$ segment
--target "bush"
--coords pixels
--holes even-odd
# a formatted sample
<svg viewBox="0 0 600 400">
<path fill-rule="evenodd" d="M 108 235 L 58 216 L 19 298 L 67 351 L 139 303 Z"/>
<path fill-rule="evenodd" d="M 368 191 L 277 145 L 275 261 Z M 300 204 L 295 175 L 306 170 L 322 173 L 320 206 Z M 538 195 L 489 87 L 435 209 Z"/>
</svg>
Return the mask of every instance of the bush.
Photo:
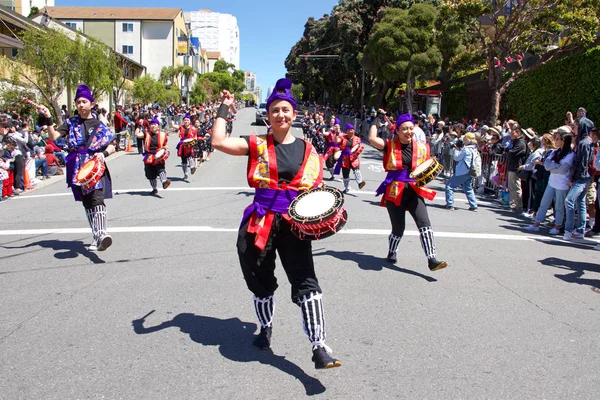
<svg viewBox="0 0 600 400">
<path fill-rule="evenodd" d="M 443 115 L 447 116 L 452 120 L 461 121 L 468 114 L 467 99 L 467 85 L 464 80 L 460 80 L 448 88 L 443 95 L 442 100 L 442 105 L 445 111 Z"/>
<path fill-rule="evenodd" d="M 538 132 L 543 133 L 564 124 L 566 112 L 571 111 L 575 116 L 577 108 L 582 107 L 587 109 L 589 118 L 600 123 L 600 69 L 596 66 L 600 65 L 600 46 L 576 55 L 562 58 L 520 77 L 508 88 L 503 100 L 506 111 L 506 116 L 516 120 L 524 127 L 531 127 Z"/>
</svg>

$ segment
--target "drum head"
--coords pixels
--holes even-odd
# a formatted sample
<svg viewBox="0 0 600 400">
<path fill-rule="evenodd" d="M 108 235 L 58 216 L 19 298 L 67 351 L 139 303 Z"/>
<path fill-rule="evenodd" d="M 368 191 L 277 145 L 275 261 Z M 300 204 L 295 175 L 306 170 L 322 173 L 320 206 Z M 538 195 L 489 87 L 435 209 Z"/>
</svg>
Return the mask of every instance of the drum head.
<svg viewBox="0 0 600 400">
<path fill-rule="evenodd" d="M 76 181 L 81 181 L 85 179 L 93 170 L 96 164 L 95 160 L 90 160 L 83 164 L 79 170 L 76 179 L 78 180 Z"/>
<path fill-rule="evenodd" d="M 412 176 L 410 177 L 416 177 L 420 175 L 426 171 L 434 164 L 435 160 L 432 158 L 430 158 L 419 165 L 414 169 L 410 175 Z"/>
<path fill-rule="evenodd" d="M 332 215 L 341 208 L 344 202 L 344 198 L 342 192 L 335 188 L 328 187 L 309 190 L 302 193 L 295 198 L 289 206 L 288 213 L 292 220 L 298 222 L 308 222 L 319 221 Z"/>
<path fill-rule="evenodd" d="M 351 153 L 355 153 L 359 148 L 360 145 L 358 144 L 354 146 L 351 149 Z"/>
<path fill-rule="evenodd" d="M 186 139 L 182 142 L 185 144 L 187 144 L 195 142 L 195 139 L 191 138 L 187 138 L 189 139 Z"/>
<path fill-rule="evenodd" d="M 156 152 L 155 157 L 157 159 L 159 159 L 163 157 L 166 151 L 164 150 L 166 149 L 160 149 Z"/>
</svg>

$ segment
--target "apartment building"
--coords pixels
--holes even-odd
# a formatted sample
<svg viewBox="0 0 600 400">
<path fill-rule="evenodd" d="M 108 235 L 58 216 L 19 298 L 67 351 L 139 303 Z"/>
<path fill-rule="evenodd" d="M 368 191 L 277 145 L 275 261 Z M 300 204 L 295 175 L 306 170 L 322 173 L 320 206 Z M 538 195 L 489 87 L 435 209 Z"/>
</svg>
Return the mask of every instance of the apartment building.
<svg viewBox="0 0 600 400">
<path fill-rule="evenodd" d="M 184 63 L 184 55 L 179 53 L 178 49 L 182 36 L 186 40 L 188 35 L 183 13 L 180 8 L 156 8 L 60 7 L 45 7 L 40 11 L 76 30 L 82 31 L 86 35 L 97 38 L 119 53 L 146 67 L 146 73 L 151 74 L 157 79 L 162 68 L 170 66 L 176 67 Z"/>
<path fill-rule="evenodd" d="M 197 11 L 184 12 L 185 18 L 190 27 L 190 31 L 194 36 L 198 37 L 203 48 L 212 52 L 219 52 L 225 61 L 234 65 L 236 69 L 240 69 L 240 47 L 239 28 L 237 24 L 237 18 L 232 15 L 215 12 L 208 9 L 201 9 Z"/>
<path fill-rule="evenodd" d="M 30 15 L 32 7 L 37 7 L 38 10 L 44 7 L 49 7 L 54 6 L 54 0 L 0 0 L 0 5 L 8 8 L 9 9 L 26 17 Z"/>
</svg>

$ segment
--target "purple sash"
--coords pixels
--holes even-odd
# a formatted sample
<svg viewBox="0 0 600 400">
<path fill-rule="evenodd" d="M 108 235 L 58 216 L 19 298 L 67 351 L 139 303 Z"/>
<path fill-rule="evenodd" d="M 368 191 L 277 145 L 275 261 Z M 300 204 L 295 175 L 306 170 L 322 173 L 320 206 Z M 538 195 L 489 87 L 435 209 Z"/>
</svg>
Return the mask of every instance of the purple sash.
<svg viewBox="0 0 600 400">
<path fill-rule="evenodd" d="M 267 210 L 277 213 L 287 214 L 289 206 L 293 199 L 298 195 L 298 191 L 287 189 L 288 190 L 268 189 L 257 188 L 255 191 L 255 195 L 252 204 L 247 207 L 244 211 L 243 218 L 240 227 L 249 219 L 253 212 L 255 212 L 260 219 L 266 215 Z"/>
<path fill-rule="evenodd" d="M 334 171 L 334 175 L 338 175 L 340 173 L 342 165 L 342 161 L 345 156 L 350 156 L 351 154 L 351 149 L 349 148 L 345 148 L 342 152 L 335 166 Z"/>
<path fill-rule="evenodd" d="M 415 182 L 414 178 L 410 178 L 410 170 L 394 170 L 392 171 L 388 171 L 387 175 L 385 179 L 376 190 L 376 196 L 382 195 L 386 192 L 387 186 L 391 184 L 393 181 L 406 182 Z"/>
</svg>

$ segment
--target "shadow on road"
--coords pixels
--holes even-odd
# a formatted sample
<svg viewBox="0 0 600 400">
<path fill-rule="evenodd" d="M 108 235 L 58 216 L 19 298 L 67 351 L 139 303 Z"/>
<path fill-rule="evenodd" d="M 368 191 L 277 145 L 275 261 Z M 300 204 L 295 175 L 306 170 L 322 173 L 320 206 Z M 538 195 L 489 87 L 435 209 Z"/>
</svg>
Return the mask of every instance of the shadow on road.
<svg viewBox="0 0 600 400">
<path fill-rule="evenodd" d="M 217 346 L 222 356 L 232 361 L 241 362 L 259 362 L 263 364 L 272 366 L 294 377 L 304 385 L 306 395 L 314 395 L 323 393 L 326 389 L 319 380 L 307 374 L 297 365 L 289 361 L 283 356 L 276 355 L 270 350 L 259 350 L 254 348 L 251 343 L 252 335 L 257 329 L 257 324 L 244 322 L 236 318 L 232 318 L 224 320 L 212 317 L 195 315 L 190 313 L 182 313 L 177 315 L 170 320 L 153 327 L 144 327 L 143 325 L 146 317 L 155 311 L 151 311 L 146 316 L 132 321 L 133 329 L 136 334 L 148 334 L 172 327 L 179 328 L 181 332 L 188 334 L 191 340 L 205 346 Z"/>
<path fill-rule="evenodd" d="M 101 264 L 106 262 L 99 258 L 95 252 L 89 252 L 82 241 L 42 240 L 41 241 L 33 242 L 23 246 L 16 246 L 12 247 L 8 246 L 1 246 L 7 249 L 22 249 L 35 247 L 48 248 L 56 251 L 54 257 L 61 260 L 78 258 L 80 255 L 87 258 L 95 264 Z"/>
<path fill-rule="evenodd" d="M 371 271 L 380 271 L 385 268 L 421 278 L 429 282 L 436 282 L 437 279 L 411 270 L 402 268 L 395 265 L 382 258 L 376 257 L 372 255 L 367 255 L 361 252 L 341 251 L 329 250 L 313 254 L 315 256 L 319 256 L 328 255 L 343 261 L 354 261 L 360 269 Z"/>
<path fill-rule="evenodd" d="M 600 280 L 583 278 L 582 277 L 586 271 L 600 273 L 600 265 L 596 263 L 575 262 L 573 261 L 554 257 L 550 257 L 545 259 L 539 260 L 541 264 L 562 269 L 566 271 L 573 271 L 564 275 L 555 274 L 556 277 L 566 282 L 589 286 L 598 289 L 600 288 Z"/>
</svg>

